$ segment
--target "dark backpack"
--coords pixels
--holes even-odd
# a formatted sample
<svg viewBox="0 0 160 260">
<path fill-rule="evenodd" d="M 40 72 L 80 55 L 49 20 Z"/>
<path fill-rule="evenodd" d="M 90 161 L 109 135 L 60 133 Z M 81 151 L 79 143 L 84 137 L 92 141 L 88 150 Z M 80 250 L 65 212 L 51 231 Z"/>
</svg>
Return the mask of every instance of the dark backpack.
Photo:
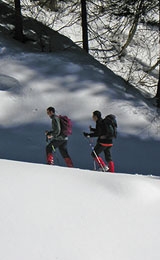
<svg viewBox="0 0 160 260">
<path fill-rule="evenodd" d="M 68 118 L 65 114 L 64 116 L 60 115 L 59 115 L 61 127 L 61 134 L 59 135 L 68 136 L 72 134 L 72 123 L 70 118 Z"/>
<path fill-rule="evenodd" d="M 116 138 L 117 136 L 117 125 L 116 116 L 111 114 L 109 115 L 107 115 L 103 120 L 103 134 L 107 136 L 107 138 Z"/>
</svg>

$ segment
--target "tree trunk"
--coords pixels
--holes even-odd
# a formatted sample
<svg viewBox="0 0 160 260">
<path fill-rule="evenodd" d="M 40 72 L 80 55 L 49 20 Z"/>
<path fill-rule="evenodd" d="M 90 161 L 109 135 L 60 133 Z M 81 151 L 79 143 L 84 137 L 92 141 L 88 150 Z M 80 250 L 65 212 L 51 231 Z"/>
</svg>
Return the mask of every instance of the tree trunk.
<svg viewBox="0 0 160 260">
<path fill-rule="evenodd" d="M 137 12 L 136 12 L 134 20 L 131 28 L 129 32 L 128 38 L 126 42 L 122 48 L 122 49 L 119 56 L 123 55 L 123 54 L 128 46 L 132 40 L 134 36 L 137 29 L 139 19 L 141 14 L 144 1 L 145 0 L 140 0 L 140 3 L 137 9 Z"/>
<path fill-rule="evenodd" d="M 159 78 L 158 83 L 157 90 L 156 97 L 160 99 L 160 80 Z"/>
<path fill-rule="evenodd" d="M 159 107 L 160 109 L 160 63 L 159 66 L 159 76 L 158 83 L 156 96 L 157 102 L 157 107 Z M 160 22 L 159 24 L 159 34 L 160 32 Z M 160 62 L 160 61 L 159 60 L 159 62 Z"/>
<path fill-rule="evenodd" d="M 22 42 L 24 41 L 23 28 L 23 24 L 21 11 L 21 7 L 20 0 L 14 0 L 15 2 L 15 33 L 14 38 L 19 41 Z"/>
<path fill-rule="evenodd" d="M 81 9 L 82 15 L 81 13 L 82 21 L 82 29 L 83 45 L 83 49 L 88 53 L 89 50 L 88 45 L 88 30 L 87 17 L 86 4 L 86 0 L 81 0 Z"/>
<path fill-rule="evenodd" d="M 158 83 L 156 97 L 155 95 L 156 99 L 157 107 L 159 107 L 160 109 L 160 74 L 159 77 Z M 159 66 L 159 73 L 160 71 L 160 64 Z"/>
</svg>

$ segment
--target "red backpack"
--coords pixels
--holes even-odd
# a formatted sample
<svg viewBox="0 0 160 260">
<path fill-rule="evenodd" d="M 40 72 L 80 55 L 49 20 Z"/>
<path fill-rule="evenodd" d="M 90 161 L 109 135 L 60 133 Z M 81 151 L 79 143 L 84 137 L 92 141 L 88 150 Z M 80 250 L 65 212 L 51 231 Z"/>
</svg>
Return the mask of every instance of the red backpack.
<svg viewBox="0 0 160 260">
<path fill-rule="evenodd" d="M 60 115 L 59 115 L 61 127 L 61 133 L 60 135 L 68 136 L 72 134 L 72 122 L 70 118 L 68 118 L 65 114 L 64 116 Z"/>
</svg>

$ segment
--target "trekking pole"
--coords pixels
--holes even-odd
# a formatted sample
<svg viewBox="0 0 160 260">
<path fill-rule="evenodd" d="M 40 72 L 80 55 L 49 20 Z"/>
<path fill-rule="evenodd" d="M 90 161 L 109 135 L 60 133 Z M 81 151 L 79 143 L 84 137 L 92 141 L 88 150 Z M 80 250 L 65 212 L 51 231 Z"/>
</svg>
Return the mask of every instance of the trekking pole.
<svg viewBox="0 0 160 260">
<path fill-rule="evenodd" d="M 94 148 L 89 138 L 91 137 L 87 137 L 88 142 L 90 147 L 91 147 L 91 149 L 95 156 L 97 160 L 97 161 L 101 167 L 103 171 L 104 173 L 105 171 L 104 167 L 100 161 L 98 156 L 94 149 Z M 96 168 L 96 165 L 94 165 L 94 168 Z"/>
<path fill-rule="evenodd" d="M 96 166 L 96 162 L 93 157 L 93 168 L 96 172 L 97 168 Z M 91 142 L 91 138 L 90 140 L 88 139 L 90 147 L 91 147 L 92 151 L 94 151 L 94 148 L 92 143 Z"/>
<path fill-rule="evenodd" d="M 58 165 L 60 165 L 59 159 L 57 155 L 55 147 L 52 145 L 53 152 Z"/>
</svg>

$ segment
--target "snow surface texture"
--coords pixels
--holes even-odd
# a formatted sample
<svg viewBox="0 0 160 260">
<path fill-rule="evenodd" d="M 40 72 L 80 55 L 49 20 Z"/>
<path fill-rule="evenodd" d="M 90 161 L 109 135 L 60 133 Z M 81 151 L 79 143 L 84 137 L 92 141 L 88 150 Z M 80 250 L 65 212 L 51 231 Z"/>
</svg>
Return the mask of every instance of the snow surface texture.
<svg viewBox="0 0 160 260">
<path fill-rule="evenodd" d="M 0 255 L 0 259 L 7 260 L 71 260 L 86 260 L 90 259 L 95 260 L 104 260 L 108 259 L 113 260 L 159 260 L 160 256 L 159 243 L 160 245 L 160 227 L 159 223 L 160 215 L 160 181 L 159 177 L 105 173 L 79 169 L 19 162 L 15 162 L 7 160 L 0 160 L 0 206 L 1 210 L 0 219 L 0 242 L 1 246 Z"/>
</svg>

